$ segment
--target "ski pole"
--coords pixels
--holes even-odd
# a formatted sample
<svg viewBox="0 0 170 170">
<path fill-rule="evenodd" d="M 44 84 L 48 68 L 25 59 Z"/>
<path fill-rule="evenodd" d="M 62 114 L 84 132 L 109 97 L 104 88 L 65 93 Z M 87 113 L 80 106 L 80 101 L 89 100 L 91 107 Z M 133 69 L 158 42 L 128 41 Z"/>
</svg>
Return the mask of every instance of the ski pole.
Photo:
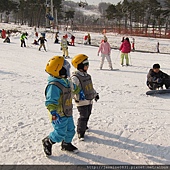
<svg viewBox="0 0 170 170">
<path fill-rule="evenodd" d="M 120 50 L 118 54 L 116 57 L 115 62 L 116 62 L 118 58 L 119 55 L 120 57 Z M 115 64 L 117 63 L 113 63 Z"/>
<path fill-rule="evenodd" d="M 46 43 L 48 52 L 49 51 L 48 44 L 47 40 Z"/>
<path fill-rule="evenodd" d="M 130 52 L 129 54 L 129 58 L 131 66 L 132 64 L 132 62 Z"/>
</svg>

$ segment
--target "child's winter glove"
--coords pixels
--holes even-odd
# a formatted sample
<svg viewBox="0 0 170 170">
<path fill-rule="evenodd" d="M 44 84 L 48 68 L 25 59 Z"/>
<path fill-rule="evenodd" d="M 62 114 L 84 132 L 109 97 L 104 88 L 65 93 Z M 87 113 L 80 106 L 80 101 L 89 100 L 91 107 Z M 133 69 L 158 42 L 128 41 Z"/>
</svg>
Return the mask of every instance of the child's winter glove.
<svg viewBox="0 0 170 170">
<path fill-rule="evenodd" d="M 160 78 L 159 77 L 156 81 L 158 82 L 156 83 L 160 83 L 158 84 L 162 83 L 162 79 Z"/>
<path fill-rule="evenodd" d="M 60 124 L 61 123 L 61 119 L 60 115 L 55 111 L 57 110 L 52 111 L 50 112 L 52 116 L 52 123 L 56 124 Z"/>
<path fill-rule="evenodd" d="M 157 82 L 157 78 L 155 77 L 153 77 L 153 82 Z"/>
<path fill-rule="evenodd" d="M 83 90 L 81 90 L 79 94 L 79 100 L 85 100 L 85 96 Z"/>
<path fill-rule="evenodd" d="M 96 103 L 99 99 L 99 94 L 97 92 L 97 96 L 96 94 L 95 98 Z"/>
</svg>

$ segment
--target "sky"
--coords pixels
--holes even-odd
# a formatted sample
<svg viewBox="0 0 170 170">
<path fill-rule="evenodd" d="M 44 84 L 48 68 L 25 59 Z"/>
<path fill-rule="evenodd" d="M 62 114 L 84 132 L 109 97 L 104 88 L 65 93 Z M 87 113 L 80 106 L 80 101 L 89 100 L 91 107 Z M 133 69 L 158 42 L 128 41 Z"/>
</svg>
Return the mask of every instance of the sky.
<svg viewBox="0 0 170 170">
<path fill-rule="evenodd" d="M 122 0 L 82 0 L 81 1 L 83 1 L 83 2 L 87 1 L 88 4 L 93 5 L 97 5 L 102 2 L 104 2 L 109 3 L 109 2 L 113 4 L 116 4 Z M 71 0 L 75 2 L 81 2 L 79 1 L 81 0 L 75 0 Z"/>
</svg>

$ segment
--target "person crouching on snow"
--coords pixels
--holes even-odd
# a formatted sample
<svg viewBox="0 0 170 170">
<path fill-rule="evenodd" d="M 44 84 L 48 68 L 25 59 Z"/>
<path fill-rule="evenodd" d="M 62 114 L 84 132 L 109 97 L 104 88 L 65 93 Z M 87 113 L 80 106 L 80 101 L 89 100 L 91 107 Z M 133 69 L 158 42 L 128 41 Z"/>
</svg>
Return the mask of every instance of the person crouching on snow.
<svg viewBox="0 0 170 170">
<path fill-rule="evenodd" d="M 88 57 L 86 55 L 82 54 L 77 54 L 72 60 L 72 64 L 77 70 L 72 75 L 72 82 L 79 87 L 80 87 L 80 91 L 79 94 L 75 95 L 75 103 L 76 103 L 79 114 L 79 116 L 77 124 L 77 131 L 79 140 L 83 141 L 84 139 L 85 132 L 88 128 L 87 126 L 89 118 L 91 114 L 92 106 L 92 101 L 94 98 L 96 102 L 99 98 L 98 92 L 97 94 L 95 90 L 94 90 L 92 81 L 91 77 L 87 72 L 89 65 Z"/>
<path fill-rule="evenodd" d="M 113 70 L 111 61 L 110 52 L 111 54 L 111 49 L 110 45 L 107 40 L 107 38 L 105 35 L 104 38 L 99 47 L 98 52 L 98 57 L 100 52 L 101 52 L 101 56 L 100 69 L 101 70 L 103 66 L 105 58 L 107 59 L 110 70 Z"/>
<path fill-rule="evenodd" d="M 147 81 L 146 83 L 150 90 L 156 90 L 156 89 L 161 87 L 162 89 L 164 84 L 165 85 L 166 89 L 170 88 L 170 77 L 169 75 L 165 73 L 160 70 L 160 65 L 158 64 L 154 64 L 152 69 L 150 69 L 148 74 L 147 75 Z"/>
<path fill-rule="evenodd" d="M 78 149 L 71 143 L 73 138 L 75 134 L 75 127 L 72 114 L 72 107 L 73 109 L 72 100 L 72 90 L 75 89 L 74 91 L 75 93 L 76 89 L 78 94 L 80 90 L 77 86 L 75 86 L 67 79 L 68 73 L 68 62 L 65 62 L 64 58 L 61 56 L 55 56 L 49 60 L 46 66 L 46 72 L 50 75 L 48 79 L 48 84 L 46 88 L 45 93 L 46 99 L 45 104 L 49 112 L 50 119 L 53 127 L 54 131 L 50 133 L 47 137 L 42 140 L 43 145 L 45 154 L 49 157 L 52 153 L 52 145 L 56 143 L 62 142 L 61 145 L 61 149 L 67 151 L 74 152 L 74 153 L 78 152 Z"/>
</svg>

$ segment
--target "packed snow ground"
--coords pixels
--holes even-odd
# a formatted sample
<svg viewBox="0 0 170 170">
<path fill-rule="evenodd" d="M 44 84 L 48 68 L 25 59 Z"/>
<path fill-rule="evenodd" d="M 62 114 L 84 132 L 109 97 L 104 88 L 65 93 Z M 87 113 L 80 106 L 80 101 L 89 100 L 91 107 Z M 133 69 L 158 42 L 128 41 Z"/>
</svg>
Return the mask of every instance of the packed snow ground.
<svg viewBox="0 0 170 170">
<path fill-rule="evenodd" d="M 154 63 L 160 63 L 162 71 L 170 74 L 169 62 L 170 60 L 170 55 L 141 53 L 135 52 L 131 52 L 130 57 L 131 67 L 120 67 L 120 52 L 117 50 L 113 50 L 111 55 L 113 67 L 120 70 L 114 71 L 107 71 L 108 66 L 105 60 L 104 70 L 99 70 L 100 57 L 96 55 L 99 48 L 77 44 L 75 47 L 69 47 L 69 53 L 71 57 L 79 53 L 83 53 L 89 56 L 90 65 L 89 72 L 93 78 L 94 86 L 100 96 L 100 100 L 93 105 L 93 112 L 89 121 L 89 125 L 90 131 L 86 134 L 84 142 L 79 142 L 76 134 L 72 142 L 79 148 L 79 154 L 72 154 L 67 152 L 61 151 L 60 144 L 53 145 L 53 156 L 50 158 L 46 158 L 43 151 L 42 143 L 42 139 L 48 135 L 53 129 L 49 121 L 47 111 L 44 104 L 45 99 L 44 92 L 47 82 L 48 74 L 44 71 L 47 61 L 52 57 L 56 55 L 61 55 L 60 44 L 53 44 L 54 40 L 51 35 L 47 35 L 48 42 L 46 44 L 48 52 L 38 51 L 38 46 L 31 45 L 34 39 L 32 32 L 28 38 L 27 43 L 27 48 L 21 48 L 20 45 L 19 35 L 11 37 L 11 44 L 5 44 L 1 38 L 0 45 L 1 50 L 0 57 L 0 98 L 1 102 L 0 127 L 0 152 L 0 164 L 69 164 L 74 164 L 76 165 L 85 164 L 145 164 L 149 165 L 156 164 L 170 164 L 170 148 L 169 144 L 170 138 L 170 95 L 145 96 L 145 94 L 148 89 L 145 84 L 147 73 Z M 76 107 L 73 107 L 75 126 L 79 115 L 78 114 Z M 147 37 L 144 42 L 149 43 Z M 161 40 L 166 44 L 168 40 Z"/>
</svg>

